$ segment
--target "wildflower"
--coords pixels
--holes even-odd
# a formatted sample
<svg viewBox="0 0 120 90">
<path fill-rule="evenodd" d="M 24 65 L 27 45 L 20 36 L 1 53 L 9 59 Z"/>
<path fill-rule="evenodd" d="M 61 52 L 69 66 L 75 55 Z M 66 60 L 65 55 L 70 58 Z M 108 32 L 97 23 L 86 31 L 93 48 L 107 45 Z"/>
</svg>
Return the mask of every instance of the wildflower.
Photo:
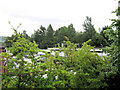
<svg viewBox="0 0 120 90">
<path fill-rule="evenodd" d="M 47 74 L 46 74 L 42 76 L 45 80 L 47 78 Z"/>
<path fill-rule="evenodd" d="M 77 72 L 74 72 L 74 76 L 76 73 Z"/>
<path fill-rule="evenodd" d="M 72 73 L 74 71 L 72 70 L 69 72 Z"/>
<path fill-rule="evenodd" d="M 48 71 L 48 69 L 45 70 Z"/>
<path fill-rule="evenodd" d="M 54 77 L 56 78 L 57 79 L 58 79 L 58 75 Z"/>
</svg>

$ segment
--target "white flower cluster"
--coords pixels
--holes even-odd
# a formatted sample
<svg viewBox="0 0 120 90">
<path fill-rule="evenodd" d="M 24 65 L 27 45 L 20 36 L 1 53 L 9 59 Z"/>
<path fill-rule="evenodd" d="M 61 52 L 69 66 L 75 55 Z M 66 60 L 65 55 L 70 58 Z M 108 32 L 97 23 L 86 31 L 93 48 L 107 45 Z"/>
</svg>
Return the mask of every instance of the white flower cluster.
<svg viewBox="0 0 120 90">
<path fill-rule="evenodd" d="M 54 77 L 56 78 L 55 79 L 57 80 L 58 79 L 58 75 Z"/>
<path fill-rule="evenodd" d="M 77 72 L 74 72 L 74 76 L 76 73 Z"/>
<path fill-rule="evenodd" d="M 38 76 L 35 76 L 36 79 Z"/>
<path fill-rule="evenodd" d="M 69 72 L 72 73 L 74 71 L 72 70 Z M 74 72 L 74 76 L 76 73 L 77 72 Z"/>
<path fill-rule="evenodd" d="M 42 76 L 45 80 L 47 78 L 47 74 L 46 74 Z"/>
<path fill-rule="evenodd" d="M 10 78 L 17 78 L 17 76 L 13 76 Z"/>
</svg>

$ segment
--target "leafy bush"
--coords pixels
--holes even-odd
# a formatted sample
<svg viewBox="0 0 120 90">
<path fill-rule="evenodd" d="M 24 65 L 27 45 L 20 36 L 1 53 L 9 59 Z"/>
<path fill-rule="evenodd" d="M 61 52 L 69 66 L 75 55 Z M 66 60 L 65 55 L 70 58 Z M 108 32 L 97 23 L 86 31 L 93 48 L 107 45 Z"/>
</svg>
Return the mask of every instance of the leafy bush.
<svg viewBox="0 0 120 90">
<path fill-rule="evenodd" d="M 6 70 L 6 71 L 3 75 L 3 87 L 8 88 L 97 88 L 104 87 L 106 86 L 106 82 L 104 81 L 104 77 L 109 75 L 110 60 L 106 57 L 101 57 L 96 54 L 98 53 L 92 53 L 89 51 L 93 48 L 95 48 L 87 44 L 90 41 L 85 42 L 81 48 L 77 50 L 77 45 L 75 45 L 69 41 L 70 40 L 66 37 L 67 40 L 63 42 L 68 46 L 61 48 L 58 44 L 58 48 L 60 48 L 60 51 L 56 51 L 54 56 L 44 51 L 45 53 L 45 63 L 37 63 L 37 59 L 36 59 L 34 54 L 39 51 L 35 42 L 34 43 L 30 42 L 26 42 L 28 41 L 24 38 L 20 38 L 19 35 L 18 36 L 19 39 L 15 42 L 13 44 L 10 50 L 11 50 L 12 53 L 16 52 L 16 58 L 12 58 L 8 53 L 2 53 L 2 57 L 3 55 L 6 59 L 6 66 L 4 67 Z M 28 58 L 31 60 L 31 63 L 27 63 L 29 62 L 25 61 L 24 56 L 26 54 L 28 54 L 32 57 Z M 59 56 L 59 52 L 60 53 L 62 52 L 64 53 L 64 57 Z M 16 64 L 17 62 L 19 66 L 17 67 L 16 68 Z M 10 58 L 11 60 L 11 61 L 9 60 Z"/>
<path fill-rule="evenodd" d="M 119 83 L 120 79 L 120 27 L 119 23 L 120 25 L 120 20 L 116 19 L 111 19 L 112 22 L 108 29 L 107 28 L 104 32 L 106 37 L 108 37 L 108 40 L 113 42 L 111 42 L 111 45 L 110 45 L 104 49 L 103 48 L 104 52 L 110 53 L 108 55 L 109 59 L 110 57 L 111 63 L 110 76 L 106 78 L 106 80 L 108 84 L 108 85 L 111 89 L 111 87 L 116 87 L 114 88 L 118 87 L 119 89 L 120 81 Z M 120 7 L 119 7 L 114 11 L 111 13 L 116 13 L 116 16 L 119 16 L 120 14 Z M 119 0 L 118 2 L 120 2 Z"/>
</svg>

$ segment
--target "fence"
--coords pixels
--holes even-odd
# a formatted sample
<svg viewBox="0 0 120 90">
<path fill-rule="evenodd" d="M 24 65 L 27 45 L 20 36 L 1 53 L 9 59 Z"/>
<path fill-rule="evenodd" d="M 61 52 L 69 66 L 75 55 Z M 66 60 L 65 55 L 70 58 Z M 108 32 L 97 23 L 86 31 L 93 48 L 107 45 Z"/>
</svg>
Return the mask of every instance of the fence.
<svg viewBox="0 0 120 90">
<path fill-rule="evenodd" d="M 6 72 L 4 71 L 6 70 L 2 68 L 4 65 L 4 61 L 1 59 L 5 58 L 0 55 L 0 86 L 0 90 L 2 89 L 2 73 Z M 5 48 L 5 44 L 1 43 L 0 44 L 0 54 L 3 52 L 6 52 Z"/>
</svg>

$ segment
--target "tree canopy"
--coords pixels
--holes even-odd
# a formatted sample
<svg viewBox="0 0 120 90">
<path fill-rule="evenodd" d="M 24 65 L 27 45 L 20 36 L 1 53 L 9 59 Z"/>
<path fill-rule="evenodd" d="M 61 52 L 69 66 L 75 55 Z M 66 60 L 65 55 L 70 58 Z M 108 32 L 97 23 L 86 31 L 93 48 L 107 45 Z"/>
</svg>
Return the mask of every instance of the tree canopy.
<svg viewBox="0 0 120 90">
<path fill-rule="evenodd" d="M 53 29 L 51 23 L 47 28 L 47 29 L 43 26 L 41 25 L 39 29 L 33 31 L 35 32 L 30 36 L 29 37 L 25 30 L 24 30 L 22 34 L 21 32 L 21 36 L 23 35 L 24 37 L 30 41 L 36 41 L 36 44 L 37 42 L 39 48 L 44 49 L 48 48 L 49 47 L 55 47 L 59 42 L 60 44 L 65 40 L 64 36 L 67 36 L 72 43 L 76 43 L 80 45 L 78 46 L 81 47 L 84 42 L 90 39 L 91 39 L 91 43 L 90 41 L 89 44 L 96 47 L 108 46 L 110 42 L 108 39 L 109 38 L 106 38 L 104 33 L 102 32 L 107 28 L 111 28 L 109 27 L 105 27 L 107 26 L 103 27 L 103 28 L 99 34 L 95 29 L 93 24 L 92 23 L 92 18 L 87 16 L 86 17 L 86 18 L 83 24 L 83 27 L 84 31 L 79 31 L 81 32 L 76 31 L 73 25 L 74 24 L 69 24 L 71 25 L 61 27 L 56 30 Z M 5 42 L 7 46 L 9 47 L 10 46 L 11 48 L 11 44 L 10 40 L 13 39 L 14 35 L 11 35 L 13 36 L 7 38 Z M 8 42 L 9 44 L 8 46 L 7 44 Z M 17 40 L 16 38 L 15 40 Z"/>
</svg>

